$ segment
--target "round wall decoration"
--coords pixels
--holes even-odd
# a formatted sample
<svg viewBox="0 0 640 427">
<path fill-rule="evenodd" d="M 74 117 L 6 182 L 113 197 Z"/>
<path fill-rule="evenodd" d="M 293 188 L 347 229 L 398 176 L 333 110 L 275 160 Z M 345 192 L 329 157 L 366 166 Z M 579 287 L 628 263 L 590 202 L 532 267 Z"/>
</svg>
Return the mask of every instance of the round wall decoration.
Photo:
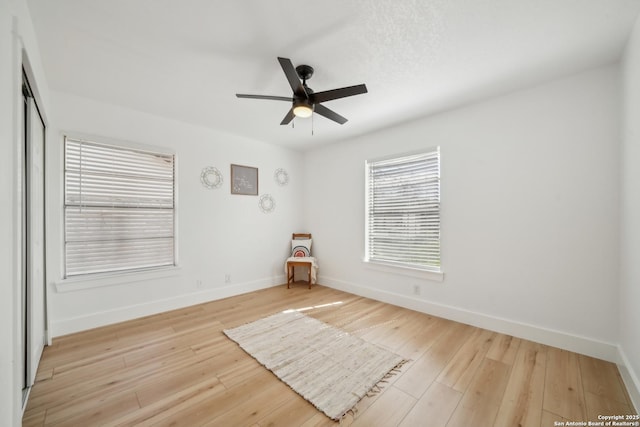
<svg viewBox="0 0 640 427">
<path fill-rule="evenodd" d="M 223 181 L 223 177 L 221 173 L 217 168 L 213 167 L 205 167 L 202 171 L 200 177 L 201 182 L 203 186 L 209 189 L 214 189 L 218 188 L 222 185 Z"/>
<path fill-rule="evenodd" d="M 289 181 L 289 176 L 287 172 L 282 168 L 280 168 L 275 170 L 274 177 L 275 181 L 281 186 L 287 185 Z"/>
<path fill-rule="evenodd" d="M 260 210 L 264 213 L 270 213 L 274 211 L 276 205 L 275 201 L 271 195 L 267 194 L 262 194 L 264 195 L 260 196 L 259 202 L 259 206 Z"/>
</svg>

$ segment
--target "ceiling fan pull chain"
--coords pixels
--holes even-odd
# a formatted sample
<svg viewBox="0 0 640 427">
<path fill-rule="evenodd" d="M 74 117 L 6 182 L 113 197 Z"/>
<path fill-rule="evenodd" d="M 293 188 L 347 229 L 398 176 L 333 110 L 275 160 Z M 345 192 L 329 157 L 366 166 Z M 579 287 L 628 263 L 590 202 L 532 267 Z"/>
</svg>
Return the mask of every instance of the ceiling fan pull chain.
<svg viewBox="0 0 640 427">
<path fill-rule="evenodd" d="M 314 134 L 314 122 L 315 104 L 316 103 L 312 104 L 312 111 L 311 120 L 312 124 L 311 133 L 312 137 Z"/>
</svg>

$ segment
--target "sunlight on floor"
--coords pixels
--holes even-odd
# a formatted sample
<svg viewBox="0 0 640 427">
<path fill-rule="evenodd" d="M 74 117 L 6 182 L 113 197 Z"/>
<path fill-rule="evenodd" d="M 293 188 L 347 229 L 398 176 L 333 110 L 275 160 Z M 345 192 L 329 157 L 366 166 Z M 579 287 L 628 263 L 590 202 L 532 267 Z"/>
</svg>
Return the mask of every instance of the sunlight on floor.
<svg viewBox="0 0 640 427">
<path fill-rule="evenodd" d="M 307 311 L 315 309 L 322 308 L 339 305 L 342 304 L 342 301 L 337 301 L 335 302 L 318 305 L 306 307 L 295 309 L 288 309 L 283 311 L 283 313 L 288 313 L 296 311 L 300 312 Z"/>
</svg>

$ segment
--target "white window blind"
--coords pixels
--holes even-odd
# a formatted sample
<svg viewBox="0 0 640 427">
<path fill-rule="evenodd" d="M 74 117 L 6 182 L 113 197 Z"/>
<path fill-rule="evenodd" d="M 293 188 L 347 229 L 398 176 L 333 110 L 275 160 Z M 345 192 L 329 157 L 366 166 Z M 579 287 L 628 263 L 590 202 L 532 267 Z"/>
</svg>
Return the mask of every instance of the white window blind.
<svg viewBox="0 0 640 427">
<path fill-rule="evenodd" d="M 144 269 L 174 264 L 174 157 L 175 156 L 65 137 L 65 276 Z"/>
<path fill-rule="evenodd" d="M 440 272 L 440 164 L 439 147 L 424 153 L 377 161 L 367 161 L 366 166 L 367 195 L 366 210 L 366 261 L 375 261 L 408 267 Z"/>
</svg>

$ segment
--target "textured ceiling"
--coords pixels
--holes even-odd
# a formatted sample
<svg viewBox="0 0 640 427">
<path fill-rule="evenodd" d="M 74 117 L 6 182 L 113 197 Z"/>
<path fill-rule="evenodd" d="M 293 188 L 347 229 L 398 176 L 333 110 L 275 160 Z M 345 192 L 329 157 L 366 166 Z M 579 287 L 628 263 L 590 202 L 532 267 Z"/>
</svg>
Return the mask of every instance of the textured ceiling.
<svg viewBox="0 0 640 427">
<path fill-rule="evenodd" d="M 288 147 L 305 149 L 372 131 L 469 102 L 617 60 L 640 9 L 640 0 L 327 0 L 313 2 L 301 0 L 254 0 L 232 1 L 210 0 L 28 0 L 50 88 Z M 327 106 L 350 120 L 342 126 L 314 114 L 312 137 L 312 119 L 294 119 L 295 127 L 278 125 L 291 106 L 284 102 L 235 98 L 235 92 L 287 96 L 292 93 L 276 56 L 290 57 L 294 65 L 305 64 L 315 67 L 315 74 L 308 83 L 316 92 L 365 82 L 370 93 L 327 102 Z"/>
</svg>

